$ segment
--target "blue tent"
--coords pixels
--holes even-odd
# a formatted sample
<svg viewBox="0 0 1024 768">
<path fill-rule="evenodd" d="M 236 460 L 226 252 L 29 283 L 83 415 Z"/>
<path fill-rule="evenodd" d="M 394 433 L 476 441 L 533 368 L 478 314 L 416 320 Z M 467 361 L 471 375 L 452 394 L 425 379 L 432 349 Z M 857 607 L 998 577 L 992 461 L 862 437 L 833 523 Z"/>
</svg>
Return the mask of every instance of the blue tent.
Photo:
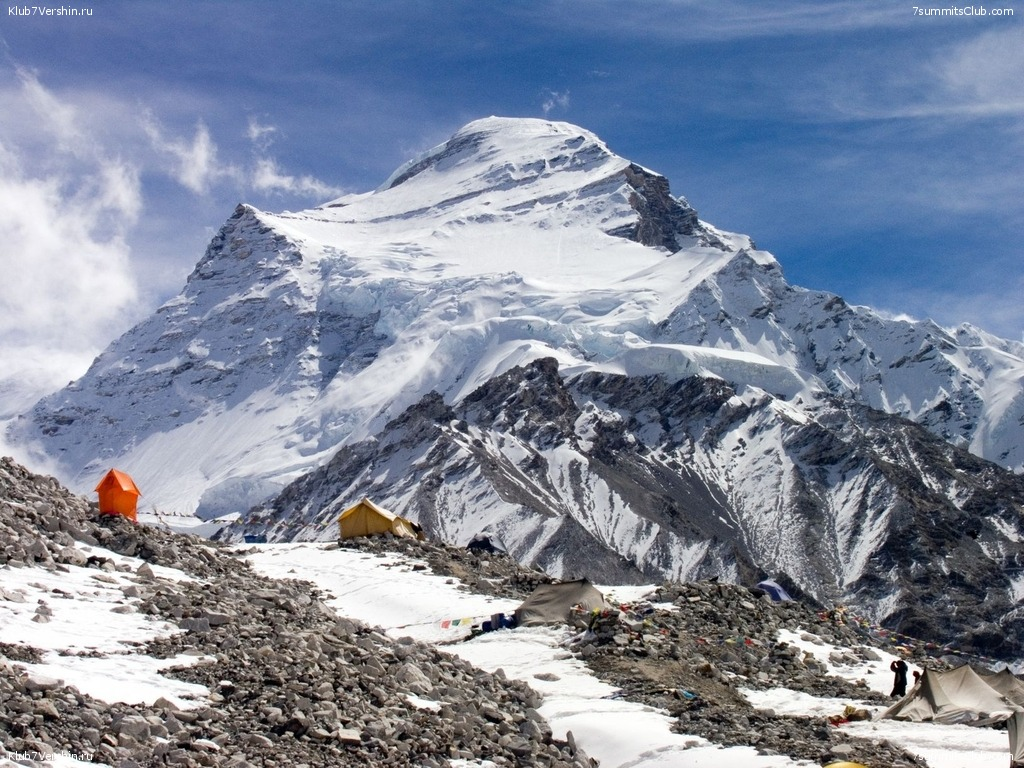
<svg viewBox="0 0 1024 768">
<path fill-rule="evenodd" d="M 764 580 L 755 585 L 760 589 L 769 594 L 773 601 L 777 602 L 788 601 L 792 601 L 793 598 L 789 595 L 783 587 L 773 580 Z"/>
</svg>

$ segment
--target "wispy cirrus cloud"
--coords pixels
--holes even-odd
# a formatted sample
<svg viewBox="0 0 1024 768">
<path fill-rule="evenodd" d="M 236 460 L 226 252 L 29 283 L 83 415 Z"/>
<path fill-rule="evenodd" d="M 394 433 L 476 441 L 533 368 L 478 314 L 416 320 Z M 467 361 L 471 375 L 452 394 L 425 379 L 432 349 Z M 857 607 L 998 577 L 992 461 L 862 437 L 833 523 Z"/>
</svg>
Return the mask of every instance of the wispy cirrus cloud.
<svg viewBox="0 0 1024 768">
<path fill-rule="evenodd" d="M 321 200 L 342 195 L 344 190 L 330 185 L 310 175 L 296 176 L 282 172 L 278 165 L 277 161 L 270 157 L 257 157 L 254 162 L 251 175 L 251 185 L 256 190 L 267 193 L 280 192 L 310 196 Z"/>
<path fill-rule="evenodd" d="M 145 111 L 141 119 L 141 125 L 158 155 L 169 160 L 168 173 L 187 189 L 197 194 L 207 194 L 211 186 L 221 180 L 227 180 L 237 183 L 244 178 L 243 170 L 229 163 L 221 163 L 218 159 L 218 151 L 207 127 L 200 119 L 191 138 L 169 137 L 151 112 Z"/>
<path fill-rule="evenodd" d="M 248 180 L 253 189 L 265 193 L 283 193 L 310 196 L 319 200 L 340 196 L 345 190 L 329 184 L 311 175 L 292 175 L 282 170 L 277 160 L 270 154 L 270 150 L 279 132 L 278 127 L 262 123 L 255 117 L 250 116 L 246 135 L 253 148 L 253 158 L 249 173 Z"/>
<path fill-rule="evenodd" d="M 276 126 L 262 124 L 258 118 L 250 116 L 248 122 L 246 136 L 256 151 L 262 153 L 268 152 L 279 130 Z"/>
<path fill-rule="evenodd" d="M 543 26 L 634 37 L 647 41 L 675 42 L 726 41 L 825 34 L 910 26 L 915 24 L 912 5 L 903 6 L 887 0 L 852 0 L 840 3 L 810 2 L 806 0 L 764 0 L 754 3 L 744 0 L 719 0 L 713 4 L 702 0 L 670 0 L 663 2 L 630 3 L 627 12 L 617 3 L 592 4 L 586 14 L 580 14 L 576 4 L 562 3 L 545 6 Z"/>
<path fill-rule="evenodd" d="M 171 161 L 166 171 L 183 186 L 195 194 L 207 195 L 216 184 L 228 184 L 242 193 L 253 191 L 265 194 L 287 194 L 307 197 L 318 201 L 340 195 L 344 191 L 309 174 L 293 175 L 282 169 L 279 162 L 270 151 L 279 132 L 278 128 L 250 116 L 245 133 L 252 149 L 251 157 L 243 161 L 227 162 L 220 159 L 218 147 L 205 123 L 198 121 L 192 136 L 170 136 L 149 111 L 142 117 L 142 125 L 156 152 L 162 157 Z"/>
<path fill-rule="evenodd" d="M 563 92 L 548 91 L 542 103 L 542 111 L 545 116 L 549 115 L 554 109 L 567 110 L 570 104 L 570 92 L 567 90 Z"/>
<path fill-rule="evenodd" d="M 965 42 L 952 46 L 930 62 L 930 69 L 937 74 L 939 83 L 938 96 L 939 106 L 966 116 L 986 117 L 1024 114 L 1024 29 L 1014 26 L 1006 29 L 987 32 Z"/>
<path fill-rule="evenodd" d="M 789 103 L 824 120 L 981 120 L 1024 115 L 1024 29 L 1015 25 L 1000 29 L 990 29 L 938 46 L 922 56 L 920 49 L 903 51 L 895 58 L 880 59 L 867 54 L 857 57 L 855 66 L 837 64 L 823 67 L 816 79 L 808 81 L 805 88 L 795 90 L 795 96 L 808 98 L 804 104 L 792 99 Z"/>
</svg>

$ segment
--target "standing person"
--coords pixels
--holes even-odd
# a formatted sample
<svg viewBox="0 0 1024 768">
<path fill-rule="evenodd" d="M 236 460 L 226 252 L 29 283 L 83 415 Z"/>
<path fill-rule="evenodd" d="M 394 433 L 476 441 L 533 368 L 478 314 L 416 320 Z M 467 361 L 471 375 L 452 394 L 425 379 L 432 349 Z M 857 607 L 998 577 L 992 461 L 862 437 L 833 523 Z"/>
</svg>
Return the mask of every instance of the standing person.
<svg viewBox="0 0 1024 768">
<path fill-rule="evenodd" d="M 890 696 L 893 697 L 902 697 L 906 695 L 907 684 L 908 666 L 903 659 L 899 659 L 890 663 L 890 670 L 894 672 L 894 686 Z"/>
</svg>

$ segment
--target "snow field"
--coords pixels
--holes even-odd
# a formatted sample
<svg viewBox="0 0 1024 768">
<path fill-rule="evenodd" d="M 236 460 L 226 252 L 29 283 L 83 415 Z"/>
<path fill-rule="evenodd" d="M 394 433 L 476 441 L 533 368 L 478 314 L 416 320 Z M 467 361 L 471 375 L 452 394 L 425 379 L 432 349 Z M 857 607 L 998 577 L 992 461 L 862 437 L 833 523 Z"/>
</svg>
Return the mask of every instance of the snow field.
<svg viewBox="0 0 1024 768">
<path fill-rule="evenodd" d="M 469 640 L 464 619 L 480 621 L 497 612 L 511 613 L 519 603 L 465 592 L 454 580 L 414 570 L 412 561 L 313 544 L 272 544 L 247 547 L 247 559 L 256 569 L 270 577 L 308 579 L 333 596 L 328 602 L 339 614 L 383 628 L 389 635 L 445 644 L 444 649 L 489 672 L 501 669 L 507 677 L 526 682 L 545 698 L 540 710 L 560 738 L 571 731 L 577 743 L 604 768 L 788 768 L 813 765 L 783 756 L 764 756 L 747 747 L 721 748 L 698 737 L 671 732 L 672 719 L 663 711 L 615 698 L 616 689 L 596 679 L 564 646 L 570 636 L 565 630 L 545 627 L 493 632 Z M 932 768 L 1005 768 L 1008 758 L 1007 733 L 994 729 L 883 721 L 872 721 L 841 726 L 867 738 L 890 740 L 927 759 Z M 863 679 L 873 689 L 888 693 L 893 679 L 887 665 L 895 657 L 879 652 L 883 660 L 839 667 L 828 659 L 836 649 L 809 635 L 783 632 L 779 638 L 822 660 L 834 674 L 853 680 Z M 743 691 L 754 706 L 792 715 L 820 716 L 841 713 L 850 700 L 821 699 L 784 689 L 763 692 Z M 651 587 L 600 587 L 611 600 L 635 601 L 650 591 Z M 443 623 L 459 618 L 459 626 Z"/>
</svg>

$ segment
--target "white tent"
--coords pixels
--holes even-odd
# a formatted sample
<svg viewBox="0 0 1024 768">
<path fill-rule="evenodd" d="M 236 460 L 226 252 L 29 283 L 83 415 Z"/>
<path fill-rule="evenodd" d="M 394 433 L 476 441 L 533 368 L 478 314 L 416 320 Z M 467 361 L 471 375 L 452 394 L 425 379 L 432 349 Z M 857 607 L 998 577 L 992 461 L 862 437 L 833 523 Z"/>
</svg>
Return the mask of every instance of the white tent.
<svg viewBox="0 0 1024 768">
<path fill-rule="evenodd" d="M 1024 681 L 1019 680 L 1008 668 L 1004 668 L 1000 671 L 992 673 L 979 669 L 979 674 L 987 684 L 1013 703 L 1024 707 Z"/>
</svg>

